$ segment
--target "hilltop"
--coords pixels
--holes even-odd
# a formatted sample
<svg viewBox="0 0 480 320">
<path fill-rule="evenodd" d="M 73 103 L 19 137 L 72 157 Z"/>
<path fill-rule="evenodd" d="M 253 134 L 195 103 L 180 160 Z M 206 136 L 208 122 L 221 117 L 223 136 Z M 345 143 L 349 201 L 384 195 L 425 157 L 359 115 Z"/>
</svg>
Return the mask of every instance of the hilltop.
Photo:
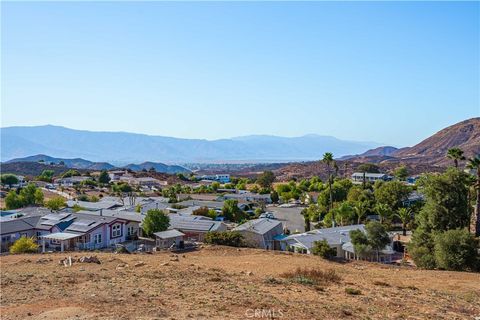
<svg viewBox="0 0 480 320">
<path fill-rule="evenodd" d="M 4 256 L 0 257 L 2 285 L 2 319 L 26 318 L 31 319 L 151 319 L 156 318 L 179 319 L 244 319 L 255 309 L 275 312 L 278 319 L 280 311 L 283 319 L 367 319 L 404 319 L 408 318 L 469 319 L 480 314 L 480 275 L 471 273 L 430 271 L 360 262 L 341 264 L 327 261 L 314 256 L 248 249 L 238 249 L 226 247 L 207 247 L 202 249 L 172 258 L 170 253 L 157 253 L 150 255 L 125 255 L 102 253 L 95 253 L 102 264 L 74 263 L 72 267 L 59 266 L 58 261 L 70 253 L 58 254 Z M 281 275 L 295 270 L 300 267 L 334 271 L 340 280 L 315 285 L 294 283 Z M 361 290 L 359 295 L 346 294 L 346 288 Z M 83 253 L 71 253 L 79 258 Z"/>
<path fill-rule="evenodd" d="M 411 147 L 407 147 L 398 149 L 390 146 L 380 147 L 369 150 L 362 154 L 339 157 L 337 162 L 339 169 L 339 175 L 344 176 L 348 176 L 355 171 L 358 166 L 363 163 L 373 163 L 377 164 L 382 172 L 391 172 L 400 165 L 405 165 L 411 175 L 427 172 L 434 172 L 443 171 L 447 166 L 452 164 L 452 161 L 446 157 L 447 152 L 449 148 L 458 147 L 464 151 L 467 158 L 480 153 L 480 118 L 473 118 L 458 123 L 448 127 L 438 132 L 426 139 Z M 318 161 L 294 163 L 278 168 L 275 172 L 280 180 L 287 180 L 291 178 L 296 178 L 309 177 L 317 175 L 323 178 L 327 177 L 326 166 Z M 463 166 L 465 162 L 461 161 L 459 165 Z"/>
</svg>

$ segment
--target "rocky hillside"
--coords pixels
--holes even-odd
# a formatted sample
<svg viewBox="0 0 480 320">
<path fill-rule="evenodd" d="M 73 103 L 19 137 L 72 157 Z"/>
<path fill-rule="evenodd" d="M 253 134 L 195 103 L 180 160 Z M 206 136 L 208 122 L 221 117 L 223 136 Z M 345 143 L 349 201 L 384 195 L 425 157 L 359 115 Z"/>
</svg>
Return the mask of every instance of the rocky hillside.
<svg viewBox="0 0 480 320">
<path fill-rule="evenodd" d="M 397 167 L 401 165 L 405 165 L 411 175 L 419 174 L 425 172 L 433 172 L 442 171 L 448 166 L 452 164 L 452 160 L 448 159 L 446 155 L 449 148 L 458 147 L 464 151 L 467 158 L 480 153 L 480 118 L 472 118 L 448 127 L 435 134 L 412 147 L 397 149 L 393 147 L 379 147 L 358 155 L 339 158 L 337 162 L 339 169 L 338 176 L 348 176 L 355 171 L 358 166 L 362 163 L 373 163 L 377 164 L 382 172 L 391 173 Z M 317 175 L 323 178 L 327 177 L 326 166 L 318 161 L 294 163 L 275 170 L 278 180 L 288 180 L 292 178 L 298 178 L 309 177 Z M 463 166 L 464 162 L 459 163 Z"/>
<path fill-rule="evenodd" d="M 457 123 L 442 130 L 412 147 L 403 149 L 393 153 L 393 156 L 403 161 L 416 162 L 425 162 L 436 165 L 443 166 L 447 165 L 452 161 L 446 158 L 447 150 L 456 146 L 465 152 L 465 157 L 471 157 L 480 153 L 480 117 L 477 117 Z"/>
</svg>

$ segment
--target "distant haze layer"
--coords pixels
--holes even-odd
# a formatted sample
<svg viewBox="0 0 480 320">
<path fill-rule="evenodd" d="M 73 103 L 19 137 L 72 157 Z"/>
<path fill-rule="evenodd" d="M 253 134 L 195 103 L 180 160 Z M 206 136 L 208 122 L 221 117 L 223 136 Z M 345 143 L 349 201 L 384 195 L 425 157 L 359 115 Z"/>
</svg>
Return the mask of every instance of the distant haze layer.
<svg viewBox="0 0 480 320">
<path fill-rule="evenodd" d="M 171 163 L 238 161 L 250 161 L 265 162 L 315 160 L 321 158 L 324 152 L 333 152 L 335 157 L 351 154 L 362 153 L 381 144 L 373 142 L 347 141 L 328 136 L 308 135 L 297 137 L 285 137 L 258 135 L 215 140 L 187 139 L 121 132 L 96 132 L 80 130 L 75 130 L 63 127 L 47 125 L 28 127 L 11 127 L 1 128 L 1 161 L 37 154 L 47 154 L 54 157 L 75 158 L 79 157 L 95 161 L 106 161 L 118 165 L 134 162 L 151 161 L 159 161 Z"/>
</svg>

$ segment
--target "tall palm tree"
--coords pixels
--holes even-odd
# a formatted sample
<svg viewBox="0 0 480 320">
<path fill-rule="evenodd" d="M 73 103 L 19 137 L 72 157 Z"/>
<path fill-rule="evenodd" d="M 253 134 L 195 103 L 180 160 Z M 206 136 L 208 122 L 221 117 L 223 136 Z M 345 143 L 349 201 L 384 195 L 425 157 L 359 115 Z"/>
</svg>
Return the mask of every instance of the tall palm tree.
<svg viewBox="0 0 480 320">
<path fill-rule="evenodd" d="M 457 169 L 458 167 L 458 163 L 460 160 L 464 160 L 466 159 L 463 154 L 465 153 L 459 148 L 449 148 L 447 152 L 447 157 L 453 160 L 454 161 L 454 165 Z"/>
<path fill-rule="evenodd" d="M 359 202 L 354 208 L 355 214 L 357 217 L 357 224 L 360 224 L 362 220 L 366 215 L 368 211 L 369 207 L 367 202 Z"/>
<path fill-rule="evenodd" d="M 397 213 L 396 216 L 401 220 L 402 224 L 402 228 L 403 236 L 406 236 L 407 229 L 407 225 L 410 221 L 412 217 L 412 214 L 411 209 L 407 208 L 399 208 Z"/>
<path fill-rule="evenodd" d="M 330 197 L 329 206 L 329 211 L 333 210 L 332 209 L 333 203 L 332 184 L 331 166 L 334 162 L 333 157 L 333 153 L 329 152 L 325 152 L 323 156 L 322 162 L 326 164 L 327 166 L 328 181 L 329 189 L 329 199 Z M 335 218 L 333 218 L 333 225 L 335 228 Z"/>
<path fill-rule="evenodd" d="M 382 223 L 383 224 L 386 220 L 390 218 L 392 214 L 392 212 L 389 206 L 385 204 L 381 203 L 379 203 L 375 205 L 374 210 L 378 215 L 380 219 L 380 223 Z"/>
<path fill-rule="evenodd" d="M 467 167 L 468 168 L 472 170 L 476 170 L 476 181 L 475 185 L 476 193 L 476 203 L 475 207 L 474 216 L 472 219 L 472 224 L 473 230 L 472 230 L 475 234 L 476 238 L 480 236 L 480 155 L 478 155 L 473 158 L 468 160 Z"/>
</svg>

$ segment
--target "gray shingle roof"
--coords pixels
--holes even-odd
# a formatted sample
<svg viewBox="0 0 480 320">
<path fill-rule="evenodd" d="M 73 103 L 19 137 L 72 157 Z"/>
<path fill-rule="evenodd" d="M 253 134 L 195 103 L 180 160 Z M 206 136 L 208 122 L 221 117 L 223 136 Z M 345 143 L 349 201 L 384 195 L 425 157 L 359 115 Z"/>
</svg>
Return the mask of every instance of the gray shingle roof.
<svg viewBox="0 0 480 320">
<path fill-rule="evenodd" d="M 186 235 L 185 234 L 177 230 L 173 229 L 170 230 L 168 230 L 160 232 L 154 233 L 155 236 L 162 239 L 166 239 L 178 237 Z"/>
<path fill-rule="evenodd" d="M 277 226 L 282 224 L 282 222 L 281 221 L 264 218 L 259 218 L 261 219 L 256 219 L 250 220 L 243 224 L 238 226 L 232 230 L 236 231 L 250 231 L 262 235 L 277 227 Z"/>
<path fill-rule="evenodd" d="M 330 245 L 341 245 L 350 241 L 350 237 L 349 232 L 353 230 L 360 230 L 365 232 L 364 225 L 350 225 L 346 226 L 331 228 L 321 229 L 317 229 L 304 233 L 291 235 L 283 239 L 282 241 L 286 241 L 287 243 L 292 244 L 298 243 L 306 248 L 310 249 L 313 247 L 313 243 L 316 241 L 326 240 Z"/>
</svg>

